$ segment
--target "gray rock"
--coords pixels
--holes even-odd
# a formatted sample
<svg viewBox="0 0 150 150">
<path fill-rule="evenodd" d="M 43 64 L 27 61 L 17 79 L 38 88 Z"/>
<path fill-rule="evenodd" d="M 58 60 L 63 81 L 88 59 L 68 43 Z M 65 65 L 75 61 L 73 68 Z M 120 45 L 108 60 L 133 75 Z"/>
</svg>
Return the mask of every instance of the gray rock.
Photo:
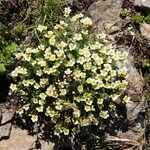
<svg viewBox="0 0 150 150">
<path fill-rule="evenodd" d="M 7 124 L 0 126 L 0 140 L 4 139 L 8 139 L 10 135 L 11 129 L 11 123 L 7 123 Z"/>
<path fill-rule="evenodd" d="M 135 0 L 134 5 L 146 10 L 149 12 L 150 12 L 150 0 Z"/>
<path fill-rule="evenodd" d="M 116 2 L 118 1 L 113 0 L 109 0 L 103 1 L 104 0 L 99 0 L 99 1 L 94 3 L 89 7 L 88 11 L 91 18 L 95 27 L 96 28 L 97 28 L 101 30 L 106 30 L 110 33 L 115 32 L 119 30 L 121 26 L 120 18 L 119 15 L 120 11 L 119 11 L 121 7 L 121 3 Z M 113 27 L 114 26 L 116 27 Z"/>
<path fill-rule="evenodd" d="M 140 24 L 140 29 L 141 33 L 145 38 L 150 40 L 150 24 L 145 23 L 141 23 L 143 24 Z"/>
<path fill-rule="evenodd" d="M 11 129 L 11 120 L 14 114 L 14 110 L 10 109 L 2 109 L 1 111 L 2 115 L 0 125 L 0 140 L 3 139 L 9 138 L 10 133 Z"/>
<path fill-rule="evenodd" d="M 134 101 L 141 101 L 142 99 L 143 83 L 144 81 L 142 76 L 139 72 L 134 65 L 134 57 L 130 54 L 129 49 L 128 47 L 123 47 L 123 45 L 121 49 L 121 47 L 116 48 L 120 50 L 125 51 L 127 52 L 126 61 L 125 63 L 120 63 L 120 62 L 117 64 L 118 68 L 127 67 L 128 71 L 128 75 L 127 80 L 129 84 L 128 88 L 128 92 L 133 102 Z"/>
</svg>

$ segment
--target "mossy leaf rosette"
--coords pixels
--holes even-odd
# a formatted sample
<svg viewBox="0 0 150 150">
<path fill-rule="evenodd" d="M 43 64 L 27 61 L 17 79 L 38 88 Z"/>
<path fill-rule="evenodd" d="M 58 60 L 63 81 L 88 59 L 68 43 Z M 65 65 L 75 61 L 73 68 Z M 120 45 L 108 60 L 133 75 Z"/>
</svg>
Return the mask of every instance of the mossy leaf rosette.
<svg viewBox="0 0 150 150">
<path fill-rule="evenodd" d="M 81 13 L 71 17 L 69 15 L 71 11 L 70 8 L 65 8 L 64 15 L 64 20 L 60 20 L 60 22 L 53 27 L 50 31 L 47 26 L 42 25 L 38 25 L 37 29 L 40 39 L 38 47 L 29 47 L 23 52 L 15 54 L 17 60 L 19 60 L 21 65 L 16 67 L 11 74 L 15 81 L 16 79 L 16 84 L 11 84 L 10 88 L 12 92 L 21 98 L 19 114 L 28 114 L 33 122 L 37 122 L 41 120 L 44 115 L 46 117 L 55 124 L 54 130 L 54 134 L 59 135 L 63 134 L 66 135 L 76 132 L 78 127 L 85 127 L 91 125 L 100 125 L 103 119 L 106 119 L 110 116 L 117 116 L 115 103 L 125 103 L 129 101 L 129 97 L 124 93 L 128 84 L 126 80 L 127 74 L 127 69 L 124 67 L 118 70 L 116 63 L 119 61 L 125 61 L 126 54 L 113 49 L 112 45 L 107 44 L 106 35 L 105 33 L 98 33 L 94 35 L 90 33 L 92 24 L 92 20 Z"/>
</svg>

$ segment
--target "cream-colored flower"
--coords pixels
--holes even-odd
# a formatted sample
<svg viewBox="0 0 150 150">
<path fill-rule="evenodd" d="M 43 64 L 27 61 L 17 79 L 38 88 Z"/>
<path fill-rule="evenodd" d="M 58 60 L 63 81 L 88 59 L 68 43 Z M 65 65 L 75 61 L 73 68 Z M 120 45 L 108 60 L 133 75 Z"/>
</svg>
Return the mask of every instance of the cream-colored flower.
<svg viewBox="0 0 150 150">
<path fill-rule="evenodd" d="M 78 41 L 82 40 L 82 35 L 77 33 L 75 35 L 74 33 L 73 39 L 74 41 Z"/>
<path fill-rule="evenodd" d="M 110 73 L 111 76 L 114 77 L 116 76 L 116 70 L 111 70 Z"/>
<path fill-rule="evenodd" d="M 101 74 L 100 75 L 104 77 L 109 73 L 105 70 L 101 70 Z"/>
<path fill-rule="evenodd" d="M 31 54 L 29 54 L 25 53 L 23 58 L 24 58 L 25 61 L 29 62 L 31 59 Z"/>
<path fill-rule="evenodd" d="M 52 31 L 48 31 L 44 36 L 47 38 L 54 38 L 55 36 L 54 37 L 54 32 Z"/>
<path fill-rule="evenodd" d="M 85 111 L 87 112 L 91 111 L 91 106 L 87 106 L 87 104 L 84 108 Z"/>
<path fill-rule="evenodd" d="M 85 70 L 90 70 L 91 68 L 91 64 L 89 63 L 85 63 L 83 66 Z"/>
<path fill-rule="evenodd" d="M 124 102 L 127 103 L 130 101 L 130 97 L 126 95 L 123 99 Z"/>
<path fill-rule="evenodd" d="M 47 64 L 45 60 L 41 59 L 39 59 L 38 63 L 37 61 L 38 65 L 40 65 L 41 67 L 45 67 Z"/>
<path fill-rule="evenodd" d="M 21 108 L 16 112 L 20 115 L 22 115 L 24 112 L 25 111 Z"/>
<path fill-rule="evenodd" d="M 67 90 L 65 89 L 60 89 L 59 92 L 60 90 L 60 95 L 63 96 L 65 96 L 67 94 Z"/>
<path fill-rule="evenodd" d="M 127 73 L 127 69 L 128 68 L 124 67 L 123 68 L 118 70 L 118 75 L 119 75 L 124 77 Z"/>
<path fill-rule="evenodd" d="M 65 48 L 67 45 L 67 43 L 66 43 L 62 41 L 61 41 L 59 45 L 60 48 Z"/>
<path fill-rule="evenodd" d="M 71 11 L 70 7 L 66 7 L 64 11 L 64 16 L 67 17 L 68 17 L 71 12 Z"/>
<path fill-rule="evenodd" d="M 89 101 L 89 99 L 85 101 L 86 104 L 91 106 L 93 104 L 93 100 L 90 99 Z"/>
<path fill-rule="evenodd" d="M 49 80 L 47 78 L 44 78 L 40 79 L 40 85 L 43 86 L 43 85 L 47 85 Z"/>
<path fill-rule="evenodd" d="M 41 86 L 37 83 L 35 83 L 34 86 L 35 89 L 39 89 L 40 87 Z"/>
<path fill-rule="evenodd" d="M 39 112 L 43 112 L 43 106 L 38 106 L 40 107 L 36 107 L 36 110 Z"/>
<path fill-rule="evenodd" d="M 31 54 L 32 52 L 32 48 L 28 47 L 26 50 L 26 54 L 27 53 Z"/>
<path fill-rule="evenodd" d="M 32 115 L 31 118 L 32 122 L 37 122 L 38 120 L 38 116 L 36 115 Z"/>
<path fill-rule="evenodd" d="M 38 102 L 39 102 L 37 98 L 33 98 L 32 100 L 34 104 L 38 104 Z"/>
<path fill-rule="evenodd" d="M 70 74 L 73 72 L 68 68 L 69 69 L 65 70 L 65 74 L 69 75 Z"/>
<path fill-rule="evenodd" d="M 79 85 L 81 86 L 77 86 L 79 87 L 77 88 L 80 94 L 81 93 L 83 92 L 83 85 Z"/>
<path fill-rule="evenodd" d="M 99 39 L 106 39 L 107 35 L 103 32 L 99 34 L 98 33 L 96 37 Z"/>
<path fill-rule="evenodd" d="M 110 64 L 104 64 L 104 70 L 108 71 L 107 72 L 111 70 L 112 68 Z"/>
<path fill-rule="evenodd" d="M 44 93 L 40 93 L 39 97 L 44 100 L 46 99 L 47 95 Z"/>
<path fill-rule="evenodd" d="M 23 86 L 28 87 L 30 84 L 29 80 L 25 80 L 25 78 L 22 82 Z"/>
<path fill-rule="evenodd" d="M 15 84 L 11 84 L 10 87 L 11 91 L 14 91 L 12 92 L 17 91 L 17 85 Z"/>
<path fill-rule="evenodd" d="M 52 38 L 49 39 L 49 44 L 54 46 L 56 42 L 56 39 L 52 37 Z"/>
<path fill-rule="evenodd" d="M 22 52 L 18 53 L 15 53 L 16 60 L 17 59 L 21 59 L 24 55 L 24 53 Z"/>
<path fill-rule="evenodd" d="M 100 115 L 100 117 L 104 118 L 102 119 L 107 119 L 109 116 L 108 111 L 101 111 L 99 115 Z"/>
<path fill-rule="evenodd" d="M 47 26 L 39 25 L 38 25 L 37 30 L 40 32 L 44 32 L 42 31 L 47 30 Z"/>
<path fill-rule="evenodd" d="M 102 105 L 104 100 L 102 98 L 98 98 L 97 100 L 97 104 L 100 105 Z"/>
<path fill-rule="evenodd" d="M 69 49 L 70 51 L 74 50 L 77 46 L 76 44 L 70 43 L 69 45 Z"/>
<path fill-rule="evenodd" d="M 88 30 L 83 30 L 80 32 L 84 35 L 88 35 L 89 34 Z"/>
<path fill-rule="evenodd" d="M 82 66 L 85 61 L 85 58 L 83 57 L 79 57 L 77 61 L 77 63 L 81 64 Z"/>
<path fill-rule="evenodd" d="M 64 51 L 62 50 L 56 50 L 54 51 L 57 57 L 59 58 L 63 56 L 64 55 Z"/>
<path fill-rule="evenodd" d="M 58 96 L 56 89 L 57 88 L 53 85 L 50 85 L 47 89 L 46 94 L 51 97 L 57 98 Z"/>
<path fill-rule="evenodd" d="M 73 111 L 73 115 L 75 118 L 79 118 L 81 114 L 80 111 L 81 110 L 76 109 Z"/>
<path fill-rule="evenodd" d="M 55 107 L 56 110 L 62 110 L 63 106 L 61 104 L 57 104 Z"/>
<path fill-rule="evenodd" d="M 70 67 L 74 66 L 75 62 L 75 60 L 73 59 L 69 61 L 68 60 L 67 66 Z"/>
<path fill-rule="evenodd" d="M 16 68 L 15 70 L 11 72 L 11 76 L 13 77 L 17 77 L 18 75 L 18 70 Z"/>
<path fill-rule="evenodd" d="M 92 20 L 88 17 L 84 18 L 79 21 L 83 24 L 83 26 L 87 27 L 92 25 Z"/>
<path fill-rule="evenodd" d="M 32 50 L 32 54 L 33 53 L 35 54 L 39 52 L 39 49 L 37 48 L 33 48 Z"/>
<path fill-rule="evenodd" d="M 42 76 L 43 73 L 42 70 L 37 70 L 36 73 L 37 76 Z"/>
<path fill-rule="evenodd" d="M 112 100 L 114 101 L 118 99 L 120 95 L 121 94 L 114 94 L 112 95 L 111 96 Z"/>
<path fill-rule="evenodd" d="M 69 135 L 69 129 L 65 128 L 63 130 L 64 135 Z"/>
<path fill-rule="evenodd" d="M 25 111 L 29 110 L 30 106 L 29 108 L 29 104 L 27 104 L 22 107 Z"/>
</svg>

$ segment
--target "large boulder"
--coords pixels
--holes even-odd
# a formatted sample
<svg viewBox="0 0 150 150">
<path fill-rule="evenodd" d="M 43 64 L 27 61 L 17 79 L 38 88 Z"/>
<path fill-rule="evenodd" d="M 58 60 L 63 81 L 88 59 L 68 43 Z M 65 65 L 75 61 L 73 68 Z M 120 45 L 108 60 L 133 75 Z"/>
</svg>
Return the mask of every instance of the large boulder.
<svg viewBox="0 0 150 150">
<path fill-rule="evenodd" d="M 147 39 L 150 40 L 150 24 L 145 23 L 141 23 L 140 26 L 140 31 L 143 36 Z"/>
<path fill-rule="evenodd" d="M 114 32 L 119 30 L 121 26 L 120 17 L 119 17 L 121 6 L 121 1 L 112 0 L 108 0 L 104 1 L 102 0 L 100 0 L 96 2 L 91 5 L 88 10 L 90 16 L 93 22 L 95 28 L 101 29 L 108 30 L 108 32 Z"/>
<path fill-rule="evenodd" d="M 150 0 L 135 0 L 134 5 L 142 9 L 147 11 L 147 13 L 150 13 Z"/>
</svg>

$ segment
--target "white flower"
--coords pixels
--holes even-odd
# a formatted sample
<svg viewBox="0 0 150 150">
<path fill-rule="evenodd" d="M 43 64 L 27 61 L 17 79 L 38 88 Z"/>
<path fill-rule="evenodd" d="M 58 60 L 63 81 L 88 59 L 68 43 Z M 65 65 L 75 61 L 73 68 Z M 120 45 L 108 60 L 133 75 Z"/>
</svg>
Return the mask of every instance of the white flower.
<svg viewBox="0 0 150 150">
<path fill-rule="evenodd" d="M 39 112 L 43 112 L 43 106 L 39 106 L 41 107 L 36 107 L 36 110 Z"/>
<path fill-rule="evenodd" d="M 11 91 L 14 91 L 12 92 L 17 91 L 17 85 L 15 84 L 11 84 L 10 87 Z"/>
<path fill-rule="evenodd" d="M 81 115 L 80 110 L 76 109 L 75 109 L 73 112 L 73 116 L 76 118 L 80 117 L 80 113 Z"/>
<path fill-rule="evenodd" d="M 77 46 L 76 44 L 70 43 L 69 45 L 69 49 L 70 51 L 74 50 Z"/>
<path fill-rule="evenodd" d="M 37 76 L 41 76 L 43 74 L 42 70 L 37 70 L 36 73 Z"/>
<path fill-rule="evenodd" d="M 105 119 L 107 119 L 109 116 L 108 111 L 101 111 L 99 115 L 101 115 L 99 116 Z"/>
<path fill-rule="evenodd" d="M 32 122 L 37 122 L 38 120 L 38 116 L 36 115 L 32 115 L 31 118 Z"/>
<path fill-rule="evenodd" d="M 112 95 L 111 96 L 112 100 L 114 101 L 118 99 L 120 95 L 121 94 L 114 94 Z"/>
<path fill-rule="evenodd" d="M 66 7 L 64 11 L 64 16 L 67 17 L 68 17 L 71 12 L 71 11 L 70 7 Z"/>
<path fill-rule="evenodd" d="M 29 108 L 29 104 L 27 104 L 23 106 L 23 109 L 27 111 Z"/>
<path fill-rule="evenodd" d="M 127 69 L 128 68 L 124 67 L 123 68 L 118 70 L 118 74 L 121 76 L 125 76 L 127 73 Z"/>
<path fill-rule="evenodd" d="M 62 110 L 63 106 L 59 104 L 55 106 L 55 109 L 60 110 Z"/>
<path fill-rule="evenodd" d="M 75 35 L 74 33 L 73 39 L 74 41 L 78 41 L 82 40 L 82 35 L 77 33 Z"/>
<path fill-rule="evenodd" d="M 52 38 L 53 37 L 54 39 L 54 32 L 52 31 L 48 31 L 47 34 L 43 35 L 47 38 Z"/>
<path fill-rule="evenodd" d="M 70 74 L 73 72 L 68 68 L 69 69 L 65 70 L 65 74 L 69 75 Z"/>
<path fill-rule="evenodd" d="M 21 53 L 16 53 L 15 55 L 16 59 L 21 59 L 24 55 L 24 53 L 20 52 Z"/>
<path fill-rule="evenodd" d="M 127 103 L 130 101 L 130 97 L 126 95 L 123 99 L 124 102 Z"/>
<path fill-rule="evenodd" d="M 80 94 L 81 93 L 83 92 L 83 85 L 79 85 L 81 86 L 77 86 L 79 87 L 77 88 Z"/>
<path fill-rule="evenodd" d="M 98 98 L 100 99 L 97 99 L 97 103 L 98 105 L 102 105 L 104 100 L 102 98 Z"/>
<path fill-rule="evenodd" d="M 17 77 L 18 75 L 18 70 L 16 68 L 15 70 L 11 72 L 11 76 L 13 77 Z"/>
<path fill-rule="evenodd" d="M 81 19 L 80 21 L 83 25 L 87 27 L 92 25 L 92 20 L 88 17 Z"/>
<path fill-rule="evenodd" d="M 55 45 L 56 41 L 56 39 L 54 38 L 50 38 L 49 41 L 50 46 L 51 45 Z"/>
<path fill-rule="evenodd" d="M 47 30 L 47 26 L 38 25 L 37 30 L 40 32 L 44 32 L 42 31 Z"/>
<path fill-rule="evenodd" d="M 86 112 L 92 111 L 91 110 L 91 106 L 87 106 L 87 104 L 84 109 Z"/>
<path fill-rule="evenodd" d="M 24 111 L 21 107 L 17 112 L 19 115 L 22 115 Z"/>
<path fill-rule="evenodd" d="M 44 100 L 46 99 L 47 95 L 44 93 L 40 93 L 39 97 Z"/>
</svg>

